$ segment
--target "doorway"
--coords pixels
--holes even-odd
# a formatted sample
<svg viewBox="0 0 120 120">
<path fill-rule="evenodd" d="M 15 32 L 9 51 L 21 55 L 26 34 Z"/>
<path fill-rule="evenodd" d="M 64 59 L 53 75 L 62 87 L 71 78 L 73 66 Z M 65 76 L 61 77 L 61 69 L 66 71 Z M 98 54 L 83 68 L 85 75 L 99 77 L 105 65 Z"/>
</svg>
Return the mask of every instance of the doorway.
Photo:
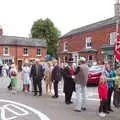
<svg viewBox="0 0 120 120">
<path fill-rule="evenodd" d="M 18 60 L 18 71 L 21 72 L 22 70 L 22 60 Z"/>
</svg>

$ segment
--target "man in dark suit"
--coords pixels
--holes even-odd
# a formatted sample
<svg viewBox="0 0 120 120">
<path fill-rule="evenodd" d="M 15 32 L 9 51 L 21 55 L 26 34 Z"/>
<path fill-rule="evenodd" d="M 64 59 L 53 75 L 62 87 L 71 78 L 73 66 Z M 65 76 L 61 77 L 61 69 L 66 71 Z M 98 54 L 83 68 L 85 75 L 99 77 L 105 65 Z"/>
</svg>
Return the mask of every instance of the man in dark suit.
<svg viewBox="0 0 120 120">
<path fill-rule="evenodd" d="M 0 64 L 0 78 L 2 75 L 2 69 L 3 67 L 1 63 Z"/>
<path fill-rule="evenodd" d="M 37 57 L 37 59 L 35 59 L 35 64 L 33 64 L 31 68 L 30 77 L 32 77 L 33 81 L 34 92 L 34 96 L 38 95 L 37 94 L 37 87 L 38 85 L 39 92 L 39 96 L 43 95 L 42 94 L 42 79 L 44 74 L 44 70 L 42 66 L 41 64 L 40 66 L 40 61 Z"/>
<path fill-rule="evenodd" d="M 64 83 L 64 87 L 65 99 L 65 103 L 68 104 L 72 104 L 71 98 L 72 96 L 72 94 L 75 89 L 74 77 L 75 73 L 75 69 L 73 65 L 73 59 L 71 58 L 69 58 L 68 63 L 69 64 L 65 66 L 62 72 L 63 76 Z"/>
<path fill-rule="evenodd" d="M 58 84 L 62 77 L 61 74 L 61 70 L 59 66 L 57 64 L 57 60 L 55 58 L 53 61 L 53 67 L 54 65 L 52 72 L 52 79 L 54 87 L 54 96 L 51 97 L 55 98 L 58 98 Z"/>
</svg>

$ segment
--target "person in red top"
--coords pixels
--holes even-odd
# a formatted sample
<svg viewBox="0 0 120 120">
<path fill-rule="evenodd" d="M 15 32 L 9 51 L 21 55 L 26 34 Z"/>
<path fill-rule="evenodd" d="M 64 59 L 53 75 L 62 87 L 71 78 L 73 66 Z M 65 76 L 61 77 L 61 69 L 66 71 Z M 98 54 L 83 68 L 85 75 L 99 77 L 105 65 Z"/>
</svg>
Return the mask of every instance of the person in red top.
<svg viewBox="0 0 120 120">
<path fill-rule="evenodd" d="M 107 99 L 108 87 L 105 76 L 101 76 L 100 79 L 98 86 L 98 92 L 100 100 L 99 114 L 100 113 L 108 113 L 106 114 L 110 113 L 107 111 Z"/>
</svg>

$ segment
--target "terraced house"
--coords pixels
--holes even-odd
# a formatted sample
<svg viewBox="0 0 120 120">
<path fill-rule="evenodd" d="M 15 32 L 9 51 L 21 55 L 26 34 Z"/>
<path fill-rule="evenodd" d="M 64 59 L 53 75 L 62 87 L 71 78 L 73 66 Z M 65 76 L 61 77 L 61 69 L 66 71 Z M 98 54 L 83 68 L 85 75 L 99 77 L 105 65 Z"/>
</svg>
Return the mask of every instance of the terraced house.
<svg viewBox="0 0 120 120">
<path fill-rule="evenodd" d="M 120 4 L 118 1 L 115 5 L 115 16 L 111 18 L 106 19 L 92 24 L 88 25 L 75 29 L 72 30 L 61 37 L 59 43 L 59 50 L 60 58 L 62 62 L 67 60 L 67 59 L 69 55 L 72 55 L 75 60 L 77 60 L 78 57 L 82 56 L 86 57 L 89 62 L 96 61 L 103 63 L 102 62 L 107 59 L 113 59 L 114 56 L 113 55 L 114 53 L 113 52 L 114 42 L 116 35 L 116 22 L 118 22 L 118 30 L 117 32 L 120 33 L 120 24 L 119 26 L 120 20 Z"/>
<path fill-rule="evenodd" d="M 27 59 L 30 61 L 33 61 L 35 57 L 39 58 L 47 56 L 46 55 L 46 43 L 40 40 L 27 38 L 23 37 L 9 36 L 7 36 L 3 35 L 3 31 L 1 27 L 0 30 L 0 59 L 1 59 L 3 63 L 11 63 L 13 60 L 18 66 L 19 71 L 21 68 L 21 66 L 24 60 Z"/>
</svg>

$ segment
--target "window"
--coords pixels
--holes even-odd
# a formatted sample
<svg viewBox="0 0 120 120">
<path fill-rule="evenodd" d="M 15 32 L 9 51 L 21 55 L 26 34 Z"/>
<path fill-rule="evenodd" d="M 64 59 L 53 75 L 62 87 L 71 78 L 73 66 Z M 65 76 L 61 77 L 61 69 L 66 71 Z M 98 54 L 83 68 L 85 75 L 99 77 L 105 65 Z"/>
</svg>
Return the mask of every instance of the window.
<svg viewBox="0 0 120 120">
<path fill-rule="evenodd" d="M 37 56 L 41 56 L 41 48 L 37 48 Z"/>
<path fill-rule="evenodd" d="M 86 45 L 86 48 L 91 48 L 92 37 L 86 37 L 85 41 Z"/>
<path fill-rule="evenodd" d="M 68 51 L 68 43 L 66 41 L 64 44 L 64 51 Z"/>
<path fill-rule="evenodd" d="M 24 48 L 24 56 L 28 56 L 29 54 L 28 48 Z"/>
<path fill-rule="evenodd" d="M 92 55 L 90 55 L 89 57 L 88 55 L 88 60 L 90 60 L 91 62 L 92 58 Z"/>
<path fill-rule="evenodd" d="M 111 46 L 112 45 L 114 44 L 114 41 L 116 37 L 116 32 L 110 32 L 110 41 L 109 41 Z"/>
<path fill-rule="evenodd" d="M 10 48 L 6 47 L 4 48 L 3 49 L 3 55 L 6 56 L 7 55 L 8 57 L 9 53 L 9 49 Z"/>
</svg>

